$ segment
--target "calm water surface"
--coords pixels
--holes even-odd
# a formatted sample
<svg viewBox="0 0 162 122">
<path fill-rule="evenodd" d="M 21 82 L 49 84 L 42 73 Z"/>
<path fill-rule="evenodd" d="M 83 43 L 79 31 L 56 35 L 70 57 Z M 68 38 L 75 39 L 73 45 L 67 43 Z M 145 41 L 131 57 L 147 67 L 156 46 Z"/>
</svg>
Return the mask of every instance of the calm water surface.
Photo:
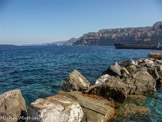
<svg viewBox="0 0 162 122">
<path fill-rule="evenodd" d="M 57 91 L 61 90 L 61 85 L 64 81 L 70 72 L 71 73 L 75 69 L 79 70 L 88 80 L 92 83 L 100 76 L 102 72 L 115 62 L 119 62 L 128 59 L 132 59 L 137 60 L 142 57 L 147 57 L 148 53 L 153 50 L 117 50 L 113 47 L 104 47 L 74 46 L 56 46 L 52 47 L 0 47 L 0 94 L 1 94 L 9 90 L 16 89 L 21 89 L 23 95 L 28 105 L 31 101 L 35 101 L 38 98 L 44 98 L 53 95 L 57 93 Z M 151 95 L 147 97 L 146 105 L 152 112 L 152 116 L 145 118 L 140 118 L 133 120 L 128 119 L 131 121 L 149 121 L 158 122 L 162 121 L 162 88 L 158 88 L 158 93 Z M 119 121 L 128 121 L 127 119 L 123 119 Z"/>
</svg>

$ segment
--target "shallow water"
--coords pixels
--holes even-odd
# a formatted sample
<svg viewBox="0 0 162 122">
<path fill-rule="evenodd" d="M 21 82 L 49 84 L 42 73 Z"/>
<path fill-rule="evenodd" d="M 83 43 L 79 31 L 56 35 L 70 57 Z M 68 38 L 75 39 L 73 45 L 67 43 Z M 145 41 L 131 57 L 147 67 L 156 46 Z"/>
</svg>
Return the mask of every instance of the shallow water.
<svg viewBox="0 0 162 122">
<path fill-rule="evenodd" d="M 100 76 L 102 72 L 115 62 L 119 62 L 128 59 L 132 59 L 137 60 L 142 57 L 147 57 L 148 53 L 153 50 L 118 50 L 113 47 L 101 47 L 93 46 L 95 47 L 83 46 L 56 46 L 52 47 L 0 47 L 0 94 L 13 89 L 21 89 L 24 97 L 28 105 L 31 101 L 35 101 L 38 98 L 44 98 L 56 94 L 58 90 L 61 90 L 61 85 L 64 81 L 70 72 L 72 72 L 74 68 L 78 70 L 92 83 Z M 152 116 L 146 117 L 148 121 L 162 121 L 162 88 L 158 88 L 158 93 L 148 96 L 146 104 L 152 112 Z M 140 118 L 135 120 L 142 121 L 146 121 L 144 120 Z M 123 119 L 122 121 L 128 121 Z"/>
</svg>

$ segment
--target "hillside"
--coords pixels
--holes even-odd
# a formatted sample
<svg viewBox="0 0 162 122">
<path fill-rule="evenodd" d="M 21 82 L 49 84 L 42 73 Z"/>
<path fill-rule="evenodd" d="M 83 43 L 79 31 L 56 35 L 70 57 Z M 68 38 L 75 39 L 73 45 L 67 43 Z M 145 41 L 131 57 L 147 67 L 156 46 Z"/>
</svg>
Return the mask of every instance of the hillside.
<svg viewBox="0 0 162 122">
<path fill-rule="evenodd" d="M 56 46 L 72 46 L 74 44 L 72 43 L 78 40 L 78 38 L 72 38 L 66 41 L 59 41 L 47 44 L 47 46 L 53 46 L 51 45 Z"/>
</svg>

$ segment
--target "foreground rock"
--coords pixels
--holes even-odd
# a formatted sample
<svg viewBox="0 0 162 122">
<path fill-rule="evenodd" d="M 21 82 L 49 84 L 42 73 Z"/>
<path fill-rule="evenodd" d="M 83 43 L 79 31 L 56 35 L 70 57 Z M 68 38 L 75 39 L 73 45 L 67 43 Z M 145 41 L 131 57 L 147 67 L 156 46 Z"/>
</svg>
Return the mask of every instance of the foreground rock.
<svg viewBox="0 0 162 122">
<path fill-rule="evenodd" d="M 110 100 L 112 99 L 117 102 L 122 103 L 126 100 L 128 94 L 129 95 L 141 95 L 156 92 L 156 82 L 154 78 L 147 72 L 147 68 L 140 68 L 142 69 L 138 70 L 132 74 L 127 77 L 122 78 L 118 77 L 112 76 L 106 80 L 106 82 L 99 85 L 95 85 L 91 86 L 88 90 L 84 91 L 89 94 L 92 94 L 104 97 L 105 98 Z"/>
<path fill-rule="evenodd" d="M 137 88 L 134 89 L 130 89 L 129 93 L 132 94 L 138 94 L 138 95 L 142 94 L 146 94 L 156 92 L 156 81 L 147 71 L 147 69 L 140 69 L 142 70 L 138 71 L 131 76 L 133 77 L 127 80 L 128 85 L 129 83 Z"/>
<path fill-rule="evenodd" d="M 92 95 L 85 94 L 85 95 L 80 92 L 75 91 L 71 92 L 67 92 L 61 91 L 57 93 L 59 94 L 57 95 L 62 95 L 75 100 L 80 104 L 82 108 L 84 113 L 84 117 L 82 121 L 85 122 L 105 122 L 113 117 L 115 113 L 114 106 L 115 105 L 111 102 L 105 99 Z"/>
<path fill-rule="evenodd" d="M 120 79 L 119 77 L 115 78 L 117 77 L 113 77 L 109 78 L 109 79 L 107 83 L 103 83 L 100 85 L 94 85 L 90 87 L 87 91 L 84 92 L 90 94 L 91 94 L 104 97 L 105 99 L 112 100 L 112 99 L 117 102 L 122 103 L 126 100 L 127 97 L 126 86 Z"/>
<path fill-rule="evenodd" d="M 162 52 L 150 52 L 148 55 L 149 58 L 162 59 Z"/>
<path fill-rule="evenodd" d="M 39 99 L 29 105 L 28 112 L 30 118 L 35 118 L 35 120 L 30 119 L 30 122 L 79 122 L 81 121 L 83 117 L 83 113 L 82 109 L 79 104 L 79 103 L 74 100 L 68 98 L 64 96 L 58 95 L 50 97 L 49 97 L 45 99 Z"/>
<path fill-rule="evenodd" d="M 13 90 L 8 92 L 7 92 L 1 95 L 0 96 L 0 122 L 17 122 L 19 120 L 20 116 L 20 115 L 23 116 L 22 113 L 25 113 L 26 111 L 26 104 L 24 99 L 22 95 L 20 90 Z"/>
<path fill-rule="evenodd" d="M 76 70 L 74 70 L 69 76 L 64 83 L 63 82 L 62 89 L 65 91 L 69 91 L 67 92 L 72 91 L 81 91 L 85 90 L 89 88 L 90 84 L 87 79 L 83 76 Z"/>
</svg>

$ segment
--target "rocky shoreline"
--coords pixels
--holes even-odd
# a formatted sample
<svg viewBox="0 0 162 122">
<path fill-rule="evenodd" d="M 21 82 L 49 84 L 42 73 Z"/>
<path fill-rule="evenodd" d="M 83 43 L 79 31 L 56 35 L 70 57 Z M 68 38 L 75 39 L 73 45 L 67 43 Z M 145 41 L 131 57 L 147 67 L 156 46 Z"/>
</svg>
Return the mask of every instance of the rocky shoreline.
<svg viewBox="0 0 162 122">
<path fill-rule="evenodd" d="M 142 58 L 137 61 L 131 60 L 127 60 L 118 63 L 116 62 L 105 71 L 103 72 L 101 77 L 95 81 L 93 85 L 90 84 L 89 81 L 76 70 L 71 73 L 63 84 L 61 89 L 64 91 L 59 91 L 55 96 L 51 96 L 44 99 L 40 98 L 33 102 L 27 107 L 23 97 L 20 90 L 12 90 L 0 95 L 0 122 L 104 122 L 113 120 L 116 117 L 140 117 L 148 115 L 151 115 L 151 111 L 143 105 L 146 99 L 146 95 L 156 92 L 157 86 L 162 84 L 162 52 L 148 53 L 148 58 Z"/>
</svg>

